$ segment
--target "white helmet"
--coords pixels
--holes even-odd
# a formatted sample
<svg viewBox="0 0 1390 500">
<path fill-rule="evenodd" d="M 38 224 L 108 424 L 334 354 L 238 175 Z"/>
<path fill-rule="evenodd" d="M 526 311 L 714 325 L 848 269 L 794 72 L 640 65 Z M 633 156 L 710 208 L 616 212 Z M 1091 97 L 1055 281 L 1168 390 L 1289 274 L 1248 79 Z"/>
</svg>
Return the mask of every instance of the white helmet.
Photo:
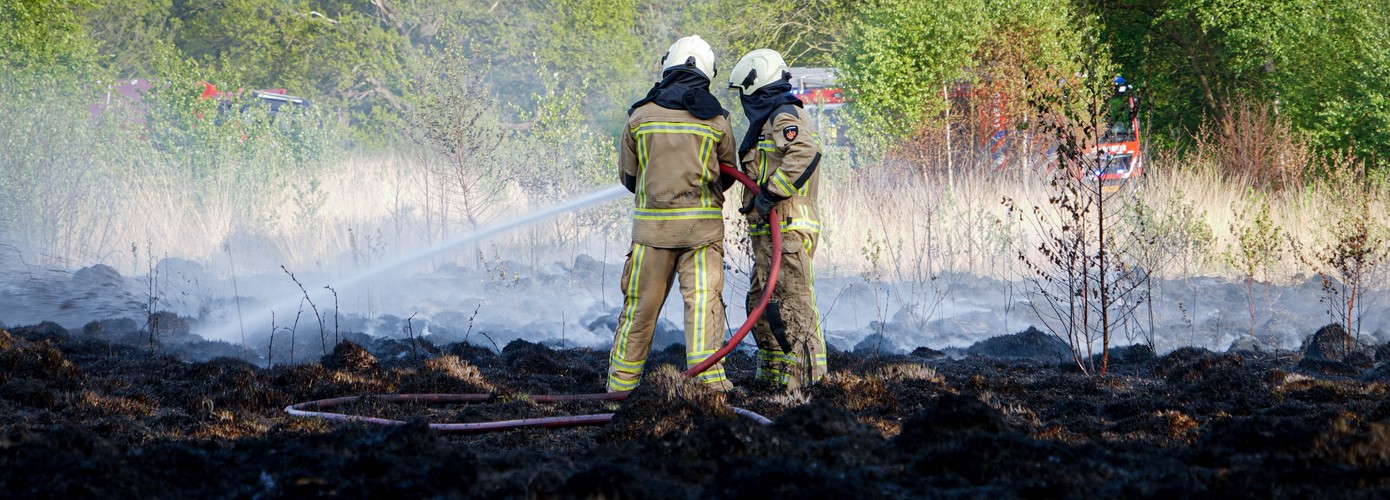
<svg viewBox="0 0 1390 500">
<path fill-rule="evenodd" d="M 680 66 L 692 66 L 706 77 L 712 79 L 717 73 L 714 55 L 709 44 L 697 35 L 682 38 L 676 41 L 662 58 L 663 72 L 667 69 Z"/>
<path fill-rule="evenodd" d="M 785 80 L 789 78 L 788 68 L 780 54 L 773 50 L 764 48 L 751 51 L 744 55 L 735 66 L 731 74 L 729 88 L 735 88 L 740 89 L 743 95 L 749 95 L 763 87 L 776 82 Z"/>
</svg>

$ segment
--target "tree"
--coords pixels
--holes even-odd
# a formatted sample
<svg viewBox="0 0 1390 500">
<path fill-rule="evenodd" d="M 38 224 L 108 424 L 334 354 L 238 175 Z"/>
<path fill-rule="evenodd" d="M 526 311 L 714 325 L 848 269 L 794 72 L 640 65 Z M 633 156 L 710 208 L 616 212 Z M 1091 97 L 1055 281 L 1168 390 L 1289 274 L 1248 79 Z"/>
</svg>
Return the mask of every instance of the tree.
<svg viewBox="0 0 1390 500">
<path fill-rule="evenodd" d="M 0 68 L 11 70 L 61 70 L 69 72 L 87 68 L 93 59 L 92 44 L 82 27 L 80 18 L 73 9 L 76 2 L 64 0 L 26 0 L 18 2 L 7 2 L 0 12 Z"/>
<path fill-rule="evenodd" d="M 1349 151 L 1373 168 L 1389 166 L 1390 154 L 1390 10 L 1375 2 L 1319 2 L 1300 13 L 1284 36 L 1291 49 L 1288 57 L 1274 77 L 1282 109 L 1291 117 L 1295 126 L 1307 132 L 1312 142 L 1326 154 Z"/>
<path fill-rule="evenodd" d="M 941 84 L 966 76 L 966 70 L 974 64 L 973 56 L 988 27 L 985 0 L 879 0 L 868 4 L 851 24 L 846 51 L 839 62 L 846 83 L 856 104 L 854 110 L 867 129 L 889 137 L 905 137 L 945 109 L 946 103 L 940 91 Z"/>
<path fill-rule="evenodd" d="M 95 42 L 93 49 L 99 62 L 114 74 L 123 78 L 150 78 L 155 76 L 158 66 L 157 60 L 167 54 L 182 24 L 181 20 L 173 15 L 173 4 L 171 0 L 94 0 L 81 6 L 78 11 L 82 18 L 82 24 Z"/>
<path fill-rule="evenodd" d="M 174 4 L 174 15 L 184 20 L 174 42 L 182 54 L 217 70 L 223 81 L 215 83 L 228 87 L 281 88 L 322 101 L 330 101 L 332 106 L 370 114 L 373 107 L 384 105 L 396 112 L 405 110 L 404 96 L 409 82 L 406 65 L 408 41 L 378 19 L 345 5 L 307 0 L 222 0 L 210 3 L 195 2 Z"/>
<path fill-rule="evenodd" d="M 1083 49 L 1083 37 L 1091 21 L 1076 15 L 1067 0 L 881 0 L 867 5 L 851 23 L 839 63 L 856 104 L 854 109 L 869 131 L 877 131 L 886 139 L 909 137 L 940 118 L 949 105 L 944 86 L 956 82 L 986 84 L 1005 96 L 1007 111 L 1024 118 L 1037 111 L 1032 103 L 1047 94 L 1059 92 L 1057 84 L 1078 75 L 1077 61 Z"/>
</svg>

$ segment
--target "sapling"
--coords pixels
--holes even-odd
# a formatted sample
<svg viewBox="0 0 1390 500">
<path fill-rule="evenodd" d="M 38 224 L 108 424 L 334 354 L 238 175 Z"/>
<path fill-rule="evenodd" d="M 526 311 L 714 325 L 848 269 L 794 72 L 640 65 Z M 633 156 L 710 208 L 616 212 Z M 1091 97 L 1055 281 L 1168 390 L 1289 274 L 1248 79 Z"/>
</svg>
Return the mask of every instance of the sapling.
<svg viewBox="0 0 1390 500">
<path fill-rule="evenodd" d="M 1143 281 L 1137 267 L 1122 258 L 1122 242 L 1136 236 L 1115 213 L 1124 193 L 1107 189 L 1098 173 L 1111 170 L 1111 157 L 1097 148 L 1105 128 L 1101 122 L 1107 111 L 1112 88 L 1108 78 L 1082 78 L 1081 85 L 1061 90 L 1057 95 L 1042 95 L 1033 103 L 1046 118 L 1038 123 L 1057 140 L 1056 166 L 1051 177 L 1048 204 L 1025 207 L 1006 196 L 1003 201 L 1011 223 L 1029 223 L 1042 240 L 1033 251 L 1020 251 L 1017 256 L 1025 268 L 1028 287 L 1041 299 L 1029 302 L 1047 330 L 1069 342 L 1077 366 L 1087 374 L 1107 375 L 1111 340 L 1118 327 L 1128 321 L 1145 298 L 1138 289 Z M 1094 348 L 1099 344 L 1100 367 L 1096 367 Z"/>
<path fill-rule="evenodd" d="M 1235 240 L 1234 245 L 1228 244 L 1222 258 L 1243 278 L 1247 294 L 1250 323 L 1250 335 L 1254 335 L 1256 315 L 1255 300 L 1256 275 L 1262 276 L 1268 282 L 1269 271 L 1273 264 L 1278 261 L 1283 251 L 1282 241 L 1283 229 L 1275 224 L 1270 214 L 1269 205 L 1264 195 L 1250 190 L 1247 195 L 1244 206 L 1232 210 L 1235 215 L 1235 221 L 1231 223 L 1230 230 Z"/>
<path fill-rule="evenodd" d="M 275 315 L 274 311 L 271 311 L 272 318 L 272 322 L 267 350 L 267 369 L 273 368 L 273 345 L 275 332 L 277 328 L 275 322 Z"/>
<path fill-rule="evenodd" d="M 403 328 L 403 331 L 406 335 L 411 347 L 412 357 L 413 358 L 418 360 L 417 342 L 413 332 L 412 319 L 419 313 L 412 313 L 412 315 L 406 319 L 406 322 Z"/>
<path fill-rule="evenodd" d="M 1382 219 L 1378 207 L 1381 202 L 1379 193 L 1369 189 L 1363 189 L 1364 179 L 1358 168 L 1342 168 L 1332 170 L 1325 182 L 1329 199 L 1322 204 L 1324 223 L 1327 232 L 1324 241 L 1308 256 L 1299 251 L 1300 258 L 1318 274 L 1329 314 L 1333 321 L 1339 322 L 1359 341 L 1363 324 L 1366 298 L 1375 286 L 1374 273 L 1380 270 L 1390 256 L 1390 243 L 1387 238 L 1390 228 Z"/>
<path fill-rule="evenodd" d="M 303 311 L 304 298 L 301 301 L 293 323 L 290 329 L 290 364 L 293 365 L 295 361 L 295 351 L 296 343 L 295 336 L 297 329 L 297 325 Z"/>
<path fill-rule="evenodd" d="M 283 264 L 281 268 L 295 283 L 300 288 L 303 295 L 303 300 L 301 303 L 301 309 L 304 301 L 307 301 L 314 313 L 319 325 L 322 350 L 324 355 L 327 355 L 326 342 L 326 331 L 322 316 L 303 285 L 299 282 L 293 273 L 289 271 Z M 337 340 L 335 336 L 335 347 Z"/>
<path fill-rule="evenodd" d="M 334 298 L 334 330 L 335 346 L 340 343 L 339 336 L 339 311 L 340 309 L 336 289 L 326 285 L 324 288 L 330 290 Z"/>
</svg>

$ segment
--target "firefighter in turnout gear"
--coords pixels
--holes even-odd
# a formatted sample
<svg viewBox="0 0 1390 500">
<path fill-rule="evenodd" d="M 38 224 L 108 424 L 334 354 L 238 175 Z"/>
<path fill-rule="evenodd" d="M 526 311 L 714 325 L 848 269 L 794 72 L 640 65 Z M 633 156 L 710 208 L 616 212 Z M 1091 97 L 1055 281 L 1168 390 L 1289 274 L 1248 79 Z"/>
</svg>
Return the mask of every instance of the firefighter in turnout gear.
<svg viewBox="0 0 1390 500">
<path fill-rule="evenodd" d="M 750 124 L 739 148 L 742 170 L 758 183 L 762 192 L 755 196 L 745 191 L 744 207 L 754 254 L 754 271 L 747 297 L 747 307 L 751 310 L 765 287 L 770 260 L 770 230 L 767 217 L 771 209 L 776 208 L 784 239 L 781 271 L 765 313 L 754 329 L 758 352 L 757 379 L 777 383 L 790 390 L 819 382 L 827 372 L 826 349 L 815 298 L 812 262 L 821 228 L 816 205 L 818 181 L 817 171 L 821 158 L 812 124 L 799 99 L 791 94 L 790 75 L 781 55 L 771 49 L 756 49 L 744 55 L 731 72 L 730 88 L 739 90 L 742 106 Z"/>
<path fill-rule="evenodd" d="M 663 57 L 662 78 L 643 99 L 632 104 L 620 147 L 620 181 L 636 196 L 631 247 L 620 284 L 624 297 L 610 357 L 607 386 L 612 393 L 636 389 L 651 347 L 655 324 L 674 280 L 678 279 L 683 300 L 687 367 L 703 362 L 722 346 L 726 329 L 722 297 L 723 285 L 724 193 L 734 181 L 720 175 L 719 164 L 733 165 L 736 160 L 733 134 L 727 113 L 708 89 L 716 72 L 711 47 L 697 35 L 678 40 Z M 721 362 L 699 375 L 698 379 L 721 391 L 731 388 Z"/>
</svg>

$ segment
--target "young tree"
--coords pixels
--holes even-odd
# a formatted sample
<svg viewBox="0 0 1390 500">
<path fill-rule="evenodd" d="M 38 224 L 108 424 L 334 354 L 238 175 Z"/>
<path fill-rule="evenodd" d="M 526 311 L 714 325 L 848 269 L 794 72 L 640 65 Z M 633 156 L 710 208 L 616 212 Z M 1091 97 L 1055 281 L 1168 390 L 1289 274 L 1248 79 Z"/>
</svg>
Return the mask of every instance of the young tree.
<svg viewBox="0 0 1390 500">
<path fill-rule="evenodd" d="M 1051 117 L 1044 125 L 1058 140 L 1057 163 L 1051 182 L 1050 198 L 1046 206 L 1023 207 L 1007 197 L 1004 202 L 1011 216 L 1032 226 L 1042 240 L 1035 249 L 1020 251 L 1019 258 L 1027 269 L 1026 281 L 1037 300 L 1030 302 L 1047 329 L 1070 343 L 1076 364 L 1086 373 L 1104 375 L 1108 372 L 1109 348 L 1119 327 L 1131 320 L 1138 307 L 1147 300 L 1143 286 L 1148 273 L 1126 255 L 1133 240 L 1145 238 L 1142 233 L 1126 226 L 1120 207 L 1128 191 L 1108 189 L 1098 174 L 1109 168 L 1109 156 L 1096 148 L 1107 127 L 1104 122 L 1115 87 L 1106 70 L 1104 52 L 1094 45 L 1084 64 L 1090 70 L 1059 94 L 1038 102 L 1039 109 Z M 1099 353 L 1099 367 L 1094 361 Z"/>
</svg>

